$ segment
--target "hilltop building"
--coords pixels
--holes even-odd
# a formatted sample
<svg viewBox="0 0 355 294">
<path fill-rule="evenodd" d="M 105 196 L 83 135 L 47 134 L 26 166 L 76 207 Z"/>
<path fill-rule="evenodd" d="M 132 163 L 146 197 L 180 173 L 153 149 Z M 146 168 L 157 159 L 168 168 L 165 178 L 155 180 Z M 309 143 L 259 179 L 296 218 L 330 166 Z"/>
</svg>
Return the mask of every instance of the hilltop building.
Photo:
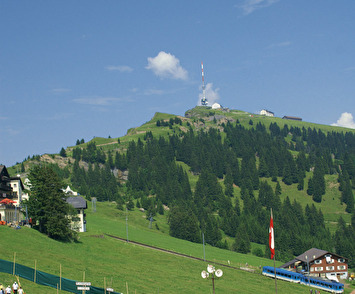
<svg viewBox="0 0 355 294">
<path fill-rule="evenodd" d="M 260 111 L 260 115 L 266 115 L 264 116 L 274 117 L 274 113 L 268 110 L 264 109 L 263 109 Z"/>
<path fill-rule="evenodd" d="M 212 105 L 212 109 L 222 109 L 222 107 L 219 103 L 215 103 Z"/>
<path fill-rule="evenodd" d="M 298 271 L 299 270 L 304 271 L 311 276 L 318 277 L 327 278 L 331 280 L 348 279 L 348 260 L 345 258 L 333 253 L 323 250 L 315 248 L 312 248 L 298 256 L 294 259 L 279 267 L 286 269 L 294 271 Z"/>
<path fill-rule="evenodd" d="M 290 116 L 285 116 L 281 119 L 293 120 L 300 121 L 302 121 L 302 118 Z"/>
</svg>

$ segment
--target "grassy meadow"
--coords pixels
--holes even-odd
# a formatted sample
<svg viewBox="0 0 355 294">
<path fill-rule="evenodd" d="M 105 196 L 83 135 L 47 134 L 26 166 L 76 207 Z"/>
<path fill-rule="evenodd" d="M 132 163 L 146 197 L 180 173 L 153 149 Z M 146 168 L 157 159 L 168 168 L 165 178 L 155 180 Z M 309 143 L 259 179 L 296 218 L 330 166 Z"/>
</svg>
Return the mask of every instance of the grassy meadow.
<svg viewBox="0 0 355 294">
<path fill-rule="evenodd" d="M 105 233 L 111 234 L 126 238 L 126 213 L 116 209 L 116 203 L 97 203 L 95 212 L 93 212 L 90 202 L 87 211 L 87 224 L 88 232 L 80 234 L 79 243 L 63 243 L 52 240 L 34 230 L 24 227 L 20 231 L 4 226 L 0 227 L 1 240 L 0 245 L 1 258 L 12 262 L 16 251 L 16 262 L 34 268 L 35 264 L 38 270 L 59 276 L 61 267 L 63 277 L 75 280 L 82 281 L 84 276 L 86 281 L 90 281 L 93 286 L 103 287 L 105 279 L 107 287 L 113 287 L 115 291 L 126 293 L 211 293 L 212 289 L 211 281 L 202 279 L 200 272 L 206 268 L 208 262 L 194 260 L 169 254 L 110 238 Z M 274 293 L 274 280 L 260 275 L 259 267 L 274 264 L 271 260 L 237 253 L 206 246 L 206 260 L 228 264 L 228 259 L 232 266 L 241 266 L 245 267 L 247 262 L 249 268 L 254 269 L 255 273 L 218 266 L 224 273 L 223 277 L 216 281 L 216 293 Z M 165 216 L 158 216 L 151 229 L 142 212 L 136 210 L 128 213 L 128 233 L 129 239 L 194 256 L 203 258 L 203 248 L 201 244 L 197 244 L 169 237 L 166 233 Z M 308 293 L 307 287 L 277 280 L 278 293 Z M 29 281 L 19 279 L 27 293 L 56 293 L 56 289 L 37 285 Z M 14 276 L 0 273 L 0 282 L 7 284 L 13 282 Z M 155 222 L 160 229 L 156 229 Z"/>
</svg>

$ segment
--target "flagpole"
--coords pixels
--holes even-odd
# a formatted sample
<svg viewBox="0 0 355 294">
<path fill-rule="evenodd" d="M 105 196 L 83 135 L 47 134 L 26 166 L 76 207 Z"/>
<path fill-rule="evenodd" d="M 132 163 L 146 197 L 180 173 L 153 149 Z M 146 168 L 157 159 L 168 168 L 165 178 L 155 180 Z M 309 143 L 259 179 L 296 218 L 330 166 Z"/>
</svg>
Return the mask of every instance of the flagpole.
<svg viewBox="0 0 355 294">
<path fill-rule="evenodd" d="M 273 260 L 274 258 L 274 267 L 275 279 L 274 277 L 275 281 L 275 293 L 277 294 L 277 284 L 276 271 L 275 258 L 275 254 Z"/>
<path fill-rule="evenodd" d="M 275 252 L 274 242 L 274 238 L 273 219 L 272 208 L 270 209 L 271 211 L 270 228 L 270 232 L 268 232 L 272 235 L 269 237 L 269 241 L 270 250 L 272 251 L 271 254 L 273 255 L 272 257 L 274 261 L 274 271 L 275 289 L 275 293 L 277 294 L 277 286 L 276 269 Z M 270 238 L 271 237 L 271 240 Z"/>
</svg>

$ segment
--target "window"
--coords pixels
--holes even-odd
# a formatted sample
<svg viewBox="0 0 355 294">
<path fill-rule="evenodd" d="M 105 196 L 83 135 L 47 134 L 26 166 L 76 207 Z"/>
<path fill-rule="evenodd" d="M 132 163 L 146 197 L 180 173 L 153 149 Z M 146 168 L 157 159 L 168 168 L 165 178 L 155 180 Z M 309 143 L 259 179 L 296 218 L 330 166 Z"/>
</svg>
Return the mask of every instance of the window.
<svg viewBox="0 0 355 294">
<path fill-rule="evenodd" d="M 326 269 L 327 270 L 329 271 L 334 270 L 334 266 L 327 266 Z"/>
<path fill-rule="evenodd" d="M 314 263 L 317 264 L 321 264 L 322 262 L 322 260 L 315 260 Z"/>
<path fill-rule="evenodd" d="M 313 272 L 314 270 L 313 266 L 312 268 L 311 266 L 310 271 Z"/>
<path fill-rule="evenodd" d="M 345 259 L 341 258 L 339 258 L 338 261 L 340 263 L 345 263 Z"/>
<path fill-rule="evenodd" d="M 341 265 L 336 267 L 338 268 L 336 269 L 341 270 L 346 270 L 346 266 L 345 265 Z"/>
<path fill-rule="evenodd" d="M 323 267 L 316 267 L 315 270 L 318 271 L 322 271 L 323 269 Z"/>
</svg>

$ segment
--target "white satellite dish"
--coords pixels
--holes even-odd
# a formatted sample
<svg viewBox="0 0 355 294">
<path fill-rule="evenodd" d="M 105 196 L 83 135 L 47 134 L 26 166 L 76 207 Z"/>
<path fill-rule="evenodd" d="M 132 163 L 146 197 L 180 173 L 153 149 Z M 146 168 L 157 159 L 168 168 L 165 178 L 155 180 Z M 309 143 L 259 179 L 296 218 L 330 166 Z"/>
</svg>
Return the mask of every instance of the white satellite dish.
<svg viewBox="0 0 355 294">
<path fill-rule="evenodd" d="M 202 278 L 206 279 L 207 277 L 208 279 L 209 273 L 205 271 L 204 271 L 202 271 L 201 274 Z"/>
<path fill-rule="evenodd" d="M 223 271 L 221 269 L 217 269 L 215 273 L 216 277 L 218 277 L 218 278 L 222 276 L 223 275 Z"/>
<path fill-rule="evenodd" d="M 209 273 L 213 273 L 215 270 L 215 269 L 212 265 L 208 265 L 207 270 Z"/>
</svg>

